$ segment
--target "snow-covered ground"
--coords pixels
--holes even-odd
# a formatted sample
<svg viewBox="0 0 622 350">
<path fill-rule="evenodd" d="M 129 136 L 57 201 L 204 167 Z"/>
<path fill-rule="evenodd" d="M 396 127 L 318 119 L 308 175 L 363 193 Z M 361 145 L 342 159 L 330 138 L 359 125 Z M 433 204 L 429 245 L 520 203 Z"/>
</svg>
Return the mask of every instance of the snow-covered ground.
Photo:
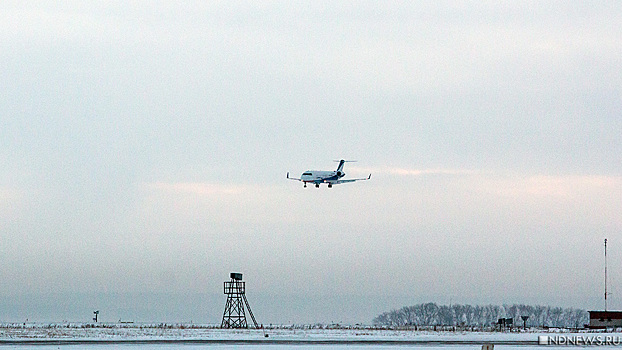
<svg viewBox="0 0 622 350">
<path fill-rule="evenodd" d="M 0 324 L 0 340 L 146 340 L 257 340 L 328 341 L 351 341 L 355 340 L 368 341 L 458 341 L 462 340 L 487 342 L 496 340 L 513 341 L 536 341 L 539 333 L 531 332 L 446 332 L 377 329 L 361 327 L 353 328 L 319 328 L 286 326 L 261 329 L 221 329 L 213 325 L 174 324 L 27 324 Z"/>
<path fill-rule="evenodd" d="M 184 324 L 173 325 L 135 324 L 99 324 L 95 326 L 88 324 L 0 324 L 0 349 L 15 348 L 22 349 L 36 345 L 36 349 L 44 350 L 53 349 L 112 349 L 122 345 L 124 349 L 170 349 L 181 348 L 186 350 L 203 349 L 251 349 L 259 346 L 263 349 L 284 349 L 288 348 L 321 350 L 334 348 L 361 349 L 379 348 L 384 349 L 424 348 L 428 350 L 439 349 L 481 349 L 481 345 L 487 343 L 496 344 L 494 349 L 526 349 L 543 348 L 537 342 L 540 335 L 556 336 L 561 335 L 568 337 L 578 336 L 585 337 L 601 336 L 621 337 L 622 333 L 573 333 L 536 330 L 524 332 L 444 332 L 358 328 L 323 329 L 296 327 L 281 327 L 268 329 L 228 330 L 219 329 L 213 326 Z M 550 345 L 543 347 L 555 347 Z"/>
</svg>

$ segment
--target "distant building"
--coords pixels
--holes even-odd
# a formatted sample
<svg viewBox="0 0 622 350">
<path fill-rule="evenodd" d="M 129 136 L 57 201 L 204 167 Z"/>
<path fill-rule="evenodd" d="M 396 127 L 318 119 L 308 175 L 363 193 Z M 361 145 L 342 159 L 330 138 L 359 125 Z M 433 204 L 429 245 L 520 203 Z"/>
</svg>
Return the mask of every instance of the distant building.
<svg viewBox="0 0 622 350">
<path fill-rule="evenodd" d="M 607 328 L 622 327 L 622 311 L 589 311 L 589 321 L 588 328 L 596 329 L 603 328 Z"/>
</svg>

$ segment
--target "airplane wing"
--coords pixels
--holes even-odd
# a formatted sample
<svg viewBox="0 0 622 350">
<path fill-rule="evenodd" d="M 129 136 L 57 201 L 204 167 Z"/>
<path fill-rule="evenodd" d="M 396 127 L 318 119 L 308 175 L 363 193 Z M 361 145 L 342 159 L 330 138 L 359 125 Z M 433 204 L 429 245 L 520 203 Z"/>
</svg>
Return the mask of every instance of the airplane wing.
<svg viewBox="0 0 622 350">
<path fill-rule="evenodd" d="M 287 174 L 287 179 L 301 181 L 303 180 L 298 178 L 293 178 L 289 177 L 289 171 Z"/>
<path fill-rule="evenodd" d="M 339 184 L 353 182 L 358 181 L 367 180 L 371 179 L 371 173 L 367 178 L 349 179 L 343 180 L 329 181 L 333 184 Z"/>
</svg>

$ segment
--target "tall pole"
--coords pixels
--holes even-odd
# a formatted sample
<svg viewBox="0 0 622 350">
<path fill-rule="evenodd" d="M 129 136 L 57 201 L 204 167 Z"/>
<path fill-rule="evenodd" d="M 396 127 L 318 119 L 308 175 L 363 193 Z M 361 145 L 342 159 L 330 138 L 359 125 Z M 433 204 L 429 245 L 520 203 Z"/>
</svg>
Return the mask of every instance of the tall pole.
<svg viewBox="0 0 622 350">
<path fill-rule="evenodd" d="M 605 264 L 604 273 L 605 277 L 604 281 L 605 289 L 604 295 L 605 311 L 607 311 L 607 266 L 607 239 L 605 239 L 604 242 L 604 252 Z"/>
</svg>

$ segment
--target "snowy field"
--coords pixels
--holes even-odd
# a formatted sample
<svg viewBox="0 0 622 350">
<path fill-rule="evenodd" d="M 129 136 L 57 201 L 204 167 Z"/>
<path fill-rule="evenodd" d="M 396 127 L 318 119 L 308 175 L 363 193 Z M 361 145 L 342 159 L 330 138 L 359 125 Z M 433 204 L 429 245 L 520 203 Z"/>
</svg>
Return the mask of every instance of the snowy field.
<svg viewBox="0 0 622 350">
<path fill-rule="evenodd" d="M 22 349 L 33 348 L 41 350 L 58 349 L 95 349 L 104 350 L 121 348 L 129 350 L 174 349 L 194 350 L 199 349 L 296 349 L 300 350 L 311 349 L 317 350 L 330 349 L 424 349 L 428 350 L 441 349 L 481 349 L 482 344 L 490 343 L 495 344 L 495 349 L 520 349 L 567 348 L 569 346 L 539 345 L 538 340 L 540 335 L 572 337 L 620 337 L 622 333 L 578 333 L 531 331 L 525 332 L 445 332 L 357 328 L 321 329 L 310 329 L 291 327 L 275 328 L 263 330 L 222 330 L 212 326 L 190 325 L 177 325 L 103 324 L 96 327 L 86 324 L 33 324 L 31 325 L 0 325 L 0 349 Z M 597 347 L 600 348 L 615 348 L 615 345 Z"/>
</svg>

